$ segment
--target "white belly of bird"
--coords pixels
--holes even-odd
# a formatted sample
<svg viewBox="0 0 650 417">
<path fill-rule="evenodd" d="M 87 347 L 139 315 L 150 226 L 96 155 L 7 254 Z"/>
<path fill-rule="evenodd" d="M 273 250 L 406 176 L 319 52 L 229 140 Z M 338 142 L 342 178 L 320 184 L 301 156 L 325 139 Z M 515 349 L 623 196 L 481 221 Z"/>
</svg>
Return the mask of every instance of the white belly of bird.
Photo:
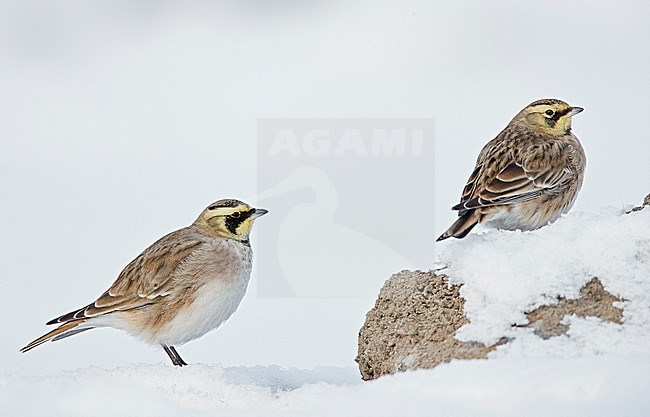
<svg viewBox="0 0 650 417">
<path fill-rule="evenodd" d="M 496 210 L 485 225 L 489 227 L 502 230 L 535 230 L 555 221 L 564 213 L 569 212 L 570 206 L 563 211 L 560 211 L 548 213 L 542 210 L 537 211 L 523 210 L 521 204 L 519 204 Z"/>
<path fill-rule="evenodd" d="M 158 333 L 157 342 L 171 346 L 178 346 L 200 337 L 218 327 L 234 313 L 239 305 L 246 291 L 250 276 L 250 270 L 245 270 L 236 279 L 225 282 L 221 279 L 216 279 L 203 285 L 197 292 L 195 299 L 189 306 L 182 310 Z"/>
</svg>

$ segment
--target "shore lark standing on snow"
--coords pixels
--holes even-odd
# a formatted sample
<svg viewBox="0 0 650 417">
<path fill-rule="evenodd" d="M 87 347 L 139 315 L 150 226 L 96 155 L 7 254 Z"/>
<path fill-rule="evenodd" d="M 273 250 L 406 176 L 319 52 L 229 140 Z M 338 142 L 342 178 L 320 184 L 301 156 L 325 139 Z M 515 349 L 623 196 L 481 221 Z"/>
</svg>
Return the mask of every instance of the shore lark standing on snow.
<svg viewBox="0 0 650 417">
<path fill-rule="evenodd" d="M 478 157 L 476 166 L 463 191 L 460 203 L 451 209 L 458 210 L 459 218 L 437 241 L 451 237 L 464 238 L 478 223 L 486 223 L 492 227 L 508 230 L 534 230 L 556 220 L 573 206 L 583 181 L 586 159 L 584 151 L 577 137 L 571 133 L 571 117 L 584 110 L 556 99 L 542 99 L 532 103 L 517 114 L 503 131 L 483 148 Z"/>
<path fill-rule="evenodd" d="M 192 225 L 168 234 L 149 247 L 125 267 L 111 287 L 94 302 L 82 308 L 51 320 L 47 325 L 60 324 L 57 328 L 30 343 L 20 350 L 25 352 L 47 341 L 56 341 L 96 327 L 111 327 L 120 329 L 150 344 L 162 346 L 174 365 L 181 366 L 186 364 L 174 347 L 198 338 L 219 326 L 233 314 L 245 294 L 250 277 L 253 256 L 249 241 L 249 234 L 255 219 L 267 213 L 265 209 L 256 209 L 238 200 L 226 199 L 218 201 L 206 208 Z"/>
</svg>

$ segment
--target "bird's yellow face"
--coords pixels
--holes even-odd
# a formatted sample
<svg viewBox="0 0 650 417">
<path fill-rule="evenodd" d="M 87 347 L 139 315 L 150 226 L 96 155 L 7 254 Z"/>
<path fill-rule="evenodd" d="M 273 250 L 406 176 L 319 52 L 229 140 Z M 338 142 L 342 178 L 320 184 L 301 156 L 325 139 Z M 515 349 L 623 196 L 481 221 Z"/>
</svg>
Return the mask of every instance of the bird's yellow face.
<svg viewBox="0 0 650 417">
<path fill-rule="evenodd" d="M 240 241 L 247 241 L 254 221 L 257 218 L 267 213 L 267 210 L 254 208 L 249 205 L 238 200 L 230 199 L 223 199 L 212 204 L 205 209 L 194 223 L 195 226 L 211 234 Z"/>
<path fill-rule="evenodd" d="M 523 122 L 550 135 L 559 136 L 563 136 L 571 131 L 571 118 L 585 109 L 578 107 L 572 107 L 560 100 L 554 99 L 542 99 L 532 103 L 524 109 L 513 120 Z"/>
</svg>

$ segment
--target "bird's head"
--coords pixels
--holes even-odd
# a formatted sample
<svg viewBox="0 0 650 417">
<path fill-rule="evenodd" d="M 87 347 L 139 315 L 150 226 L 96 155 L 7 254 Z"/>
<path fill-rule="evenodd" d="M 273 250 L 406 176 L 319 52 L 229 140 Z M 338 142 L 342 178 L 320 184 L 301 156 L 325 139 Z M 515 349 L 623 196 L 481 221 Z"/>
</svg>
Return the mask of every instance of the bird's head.
<svg viewBox="0 0 650 417">
<path fill-rule="evenodd" d="M 247 241 L 254 221 L 257 218 L 267 213 L 266 209 L 253 208 L 249 205 L 241 201 L 233 199 L 223 199 L 213 203 L 203 211 L 194 223 L 199 229 L 209 234 L 242 241 Z"/>
<path fill-rule="evenodd" d="M 571 118 L 585 109 L 578 107 L 572 107 L 565 102 L 557 99 L 542 99 L 534 102 L 529 105 L 516 115 L 512 122 L 523 123 L 550 135 L 559 136 L 563 136 L 571 131 Z"/>
</svg>

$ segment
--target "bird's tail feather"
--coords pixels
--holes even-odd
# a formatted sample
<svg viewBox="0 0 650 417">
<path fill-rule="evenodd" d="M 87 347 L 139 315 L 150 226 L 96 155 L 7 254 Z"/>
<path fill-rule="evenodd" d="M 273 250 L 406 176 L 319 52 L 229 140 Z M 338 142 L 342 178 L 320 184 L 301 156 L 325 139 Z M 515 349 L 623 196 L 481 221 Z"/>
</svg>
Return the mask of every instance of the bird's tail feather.
<svg viewBox="0 0 650 417">
<path fill-rule="evenodd" d="M 441 235 L 436 241 L 441 241 L 446 239 L 450 237 L 454 237 L 460 239 L 464 238 L 480 221 L 481 215 L 474 210 L 471 210 L 461 216 L 450 226 L 448 230 Z"/>
<path fill-rule="evenodd" d="M 85 323 L 85 320 L 76 320 L 65 323 L 53 330 L 40 337 L 23 347 L 20 351 L 24 353 L 50 340 L 55 341 L 71 336 L 92 328 L 93 327 L 77 327 Z"/>
</svg>

